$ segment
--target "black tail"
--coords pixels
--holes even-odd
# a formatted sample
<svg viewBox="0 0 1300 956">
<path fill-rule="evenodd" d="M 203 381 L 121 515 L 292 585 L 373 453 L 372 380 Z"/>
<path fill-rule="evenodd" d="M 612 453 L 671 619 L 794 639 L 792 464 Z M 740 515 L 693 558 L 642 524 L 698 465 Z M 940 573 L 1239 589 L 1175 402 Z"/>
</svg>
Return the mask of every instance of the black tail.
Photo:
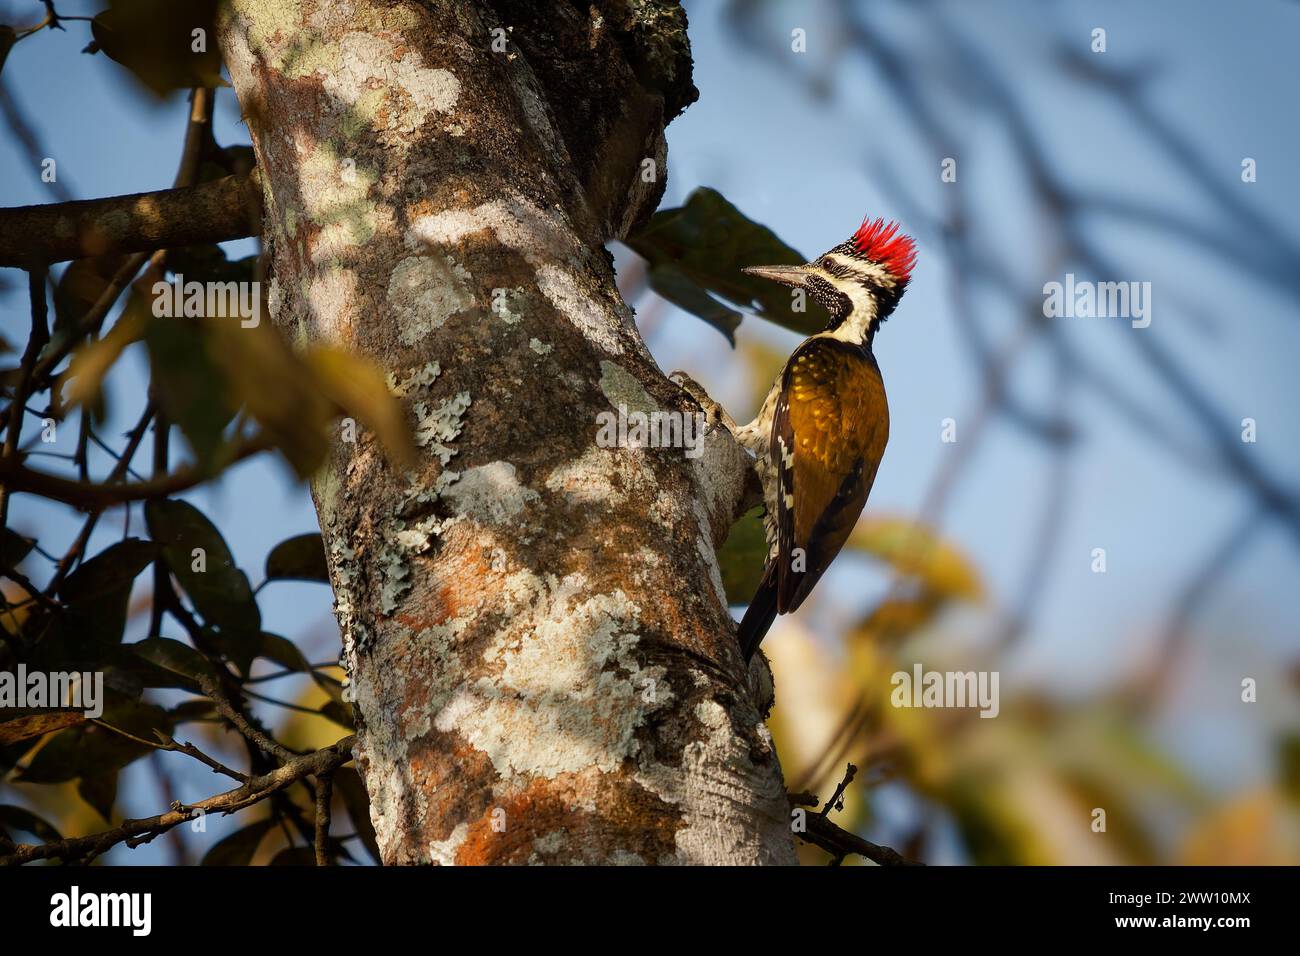
<svg viewBox="0 0 1300 956">
<path fill-rule="evenodd" d="M 737 637 L 745 662 L 749 661 L 757 650 L 777 615 L 777 576 L 775 572 L 775 564 L 769 564 L 764 576 L 739 625 Z"/>
</svg>

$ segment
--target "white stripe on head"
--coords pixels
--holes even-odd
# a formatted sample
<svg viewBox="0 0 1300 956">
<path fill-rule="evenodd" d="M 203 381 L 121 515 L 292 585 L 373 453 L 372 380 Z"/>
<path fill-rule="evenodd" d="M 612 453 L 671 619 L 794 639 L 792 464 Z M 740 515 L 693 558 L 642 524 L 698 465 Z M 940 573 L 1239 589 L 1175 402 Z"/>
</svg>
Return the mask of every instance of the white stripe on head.
<svg viewBox="0 0 1300 956">
<path fill-rule="evenodd" d="M 896 284 L 896 280 L 883 265 L 841 253 L 827 253 L 819 261 L 828 259 L 837 266 L 861 277 L 863 281 L 870 281 L 887 288 L 893 288 Z M 832 278 L 828 274 L 825 278 Z"/>
<path fill-rule="evenodd" d="M 877 301 L 864 282 L 874 282 L 887 288 L 895 286 L 894 278 L 881 265 L 838 253 L 828 253 L 817 261 L 829 260 L 836 266 L 850 272 L 848 276 L 840 277 L 818 268 L 818 275 L 850 300 L 852 307 L 851 313 L 839 327 L 825 334 L 838 340 L 859 344 L 863 341 L 875 323 L 877 314 Z"/>
</svg>

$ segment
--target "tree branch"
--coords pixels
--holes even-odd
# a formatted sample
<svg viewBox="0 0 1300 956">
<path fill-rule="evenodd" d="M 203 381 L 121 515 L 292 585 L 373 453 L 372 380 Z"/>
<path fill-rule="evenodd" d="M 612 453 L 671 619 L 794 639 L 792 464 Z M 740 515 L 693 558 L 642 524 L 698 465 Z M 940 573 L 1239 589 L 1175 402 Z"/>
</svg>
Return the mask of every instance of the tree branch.
<svg viewBox="0 0 1300 956">
<path fill-rule="evenodd" d="M 70 505 L 84 511 L 95 511 L 130 502 L 167 497 L 189 489 L 213 477 L 221 469 L 188 467 L 150 481 L 115 484 L 88 483 L 26 468 L 15 458 L 0 458 L 0 483 L 11 492 L 28 492 Z M 226 465 L 235 464 L 272 447 L 270 440 L 264 436 L 255 436 L 234 449 Z"/>
<path fill-rule="evenodd" d="M 317 866 L 329 866 L 328 842 L 330 823 L 330 808 L 332 793 L 332 775 L 328 773 L 316 774 L 314 781 L 315 793 L 315 857 Z"/>
<path fill-rule="evenodd" d="M 828 851 L 838 860 L 850 853 L 856 853 L 882 866 L 923 866 L 918 862 L 909 860 L 891 848 L 875 844 L 841 828 L 827 817 L 819 813 L 807 815 L 807 832 L 795 834 L 802 840 Z"/>
<path fill-rule="evenodd" d="M 11 405 L 12 411 L 5 434 L 2 454 L 7 461 L 14 456 L 21 436 L 23 415 L 22 411 L 32 391 L 33 381 L 33 367 L 41 351 L 49 340 L 48 312 L 45 285 L 47 271 L 44 267 L 36 266 L 29 273 L 29 288 L 31 300 L 31 332 L 20 366 L 20 378 L 14 393 Z M 7 483 L 0 486 L 0 530 L 6 526 L 11 490 Z"/>
<path fill-rule="evenodd" d="M 216 681 L 210 678 L 204 677 L 199 680 L 201 688 L 222 715 L 233 724 L 238 731 L 255 744 L 268 756 L 277 758 L 287 764 L 295 759 L 296 755 L 253 726 L 239 710 L 233 706 Z"/>
<path fill-rule="evenodd" d="M 261 199 L 259 174 L 254 170 L 246 174 L 234 175 L 186 187 L 91 200 L 0 209 L 0 266 L 27 267 L 85 257 L 214 243 L 260 235 Z"/>
<path fill-rule="evenodd" d="M 195 817 L 194 811 L 233 813 L 253 805 L 306 777 L 329 773 L 351 760 L 355 736 L 349 735 L 327 748 L 294 758 L 275 770 L 251 780 L 245 785 L 187 806 L 178 803 L 168 812 L 147 818 L 125 821 L 119 826 L 97 834 L 36 845 L 18 844 L 0 858 L 0 865 L 20 865 L 42 859 L 59 859 L 67 861 L 90 861 L 124 840 L 133 847 L 150 841 L 157 836 Z"/>
<path fill-rule="evenodd" d="M 844 776 L 830 799 L 819 813 L 805 813 L 807 832 L 796 832 L 796 836 L 805 842 L 815 845 L 831 853 L 833 857 L 832 864 L 837 865 L 850 853 L 856 853 L 882 866 L 917 866 L 924 865 L 907 859 L 891 848 L 875 844 L 836 825 L 829 817 L 830 812 L 840 806 L 841 797 L 856 775 L 858 768 L 849 762 Z M 804 807 L 816 807 L 819 801 L 815 795 L 805 792 L 787 794 L 791 806 Z"/>
</svg>

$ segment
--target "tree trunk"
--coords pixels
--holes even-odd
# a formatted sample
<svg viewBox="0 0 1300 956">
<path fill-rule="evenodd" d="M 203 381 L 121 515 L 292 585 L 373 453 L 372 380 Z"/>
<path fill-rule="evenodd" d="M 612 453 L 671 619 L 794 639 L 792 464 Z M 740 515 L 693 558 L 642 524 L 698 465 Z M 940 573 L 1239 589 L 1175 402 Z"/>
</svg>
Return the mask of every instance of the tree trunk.
<svg viewBox="0 0 1300 956">
<path fill-rule="evenodd" d="M 663 192 L 665 124 L 694 98 L 684 12 L 666 0 L 603 0 L 590 4 L 446 0 L 233 0 L 223 19 L 220 38 L 263 174 L 272 315 L 291 338 L 347 345 L 382 364 L 409 411 L 421 458 L 404 474 L 388 466 L 370 435 L 341 436 L 312 488 L 326 544 L 358 724 L 356 757 L 370 793 L 376 832 L 385 863 L 793 863 L 794 853 L 780 768 L 737 649 L 714 554 L 747 494 L 749 466 L 725 428 L 709 432 L 704 458 L 688 459 L 680 449 L 601 448 L 597 415 L 618 408 L 696 411 L 694 404 L 656 368 L 617 292 L 605 244 L 648 216 Z"/>
</svg>

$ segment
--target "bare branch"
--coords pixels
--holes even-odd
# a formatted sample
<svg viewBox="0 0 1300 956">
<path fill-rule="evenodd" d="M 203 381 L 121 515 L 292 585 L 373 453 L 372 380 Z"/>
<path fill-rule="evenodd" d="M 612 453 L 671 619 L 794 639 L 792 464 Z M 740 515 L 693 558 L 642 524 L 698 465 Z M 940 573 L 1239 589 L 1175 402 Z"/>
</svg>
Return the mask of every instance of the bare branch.
<svg viewBox="0 0 1300 956">
<path fill-rule="evenodd" d="M 0 865 L 20 865 L 42 859 L 88 862 L 124 840 L 131 847 L 149 842 L 157 836 L 196 817 L 195 811 L 233 813 L 254 805 L 304 778 L 329 773 L 351 760 L 355 736 L 349 735 L 327 748 L 294 758 L 275 770 L 250 780 L 245 785 L 187 806 L 178 803 L 168 812 L 147 818 L 124 821 L 120 826 L 93 835 L 36 845 L 18 844 L 0 857 Z"/>
<path fill-rule="evenodd" d="M 842 779 L 830 799 L 819 813 L 806 815 L 807 831 L 795 833 L 802 840 L 828 851 L 833 856 L 832 865 L 838 865 L 849 853 L 856 853 L 882 866 L 919 866 L 924 864 L 909 860 L 891 848 L 872 843 L 838 826 L 828 817 L 831 811 L 840 807 L 841 797 L 855 777 L 858 768 L 850 762 Z M 816 796 L 807 792 L 786 794 L 792 807 L 816 807 L 819 801 Z"/>
<path fill-rule="evenodd" d="M 220 469 L 192 467 L 185 468 L 150 481 L 115 484 L 87 483 L 27 468 L 14 458 L 0 458 L 0 481 L 9 491 L 28 492 L 70 505 L 84 511 L 98 511 L 124 503 L 167 497 L 189 489 L 213 477 Z M 226 461 L 227 466 L 242 461 L 272 447 L 269 439 L 259 435 L 249 439 L 233 450 Z"/>
<path fill-rule="evenodd" d="M 126 253 L 220 242 L 260 235 L 261 210 L 260 179 L 256 169 L 247 174 L 235 175 L 186 187 L 93 200 L 0 209 L 0 266 L 24 267 L 112 253 Z"/>
<path fill-rule="evenodd" d="M 249 740 L 258 746 L 264 753 L 287 763 L 295 759 L 296 755 L 253 726 L 239 710 L 235 708 L 215 680 L 205 677 L 198 681 L 204 692 L 213 702 L 219 712 L 228 720 Z"/>
<path fill-rule="evenodd" d="M 34 369 L 38 356 L 49 340 L 48 310 L 45 285 L 47 269 L 38 266 L 29 271 L 29 284 L 31 316 L 31 332 L 20 366 L 20 378 L 15 390 L 11 407 L 12 411 L 8 422 L 3 444 L 3 455 L 6 460 L 11 459 L 15 454 L 22 431 L 22 411 L 32 391 L 34 383 Z M 6 527 L 11 489 L 7 485 L 0 485 L 0 529 Z"/>
<path fill-rule="evenodd" d="M 327 849 L 330 824 L 330 806 L 332 794 L 332 775 L 328 773 L 316 774 L 314 781 L 315 795 L 315 818 L 316 824 L 315 841 L 316 866 L 327 866 L 329 862 Z"/>
<path fill-rule="evenodd" d="M 158 740 L 154 741 L 139 737 L 102 720 L 96 719 L 93 723 L 115 734 L 142 745 L 161 751 L 178 752 L 186 754 L 203 763 L 215 772 L 220 773 L 242 782 L 248 782 L 248 775 L 235 771 L 209 756 L 191 743 L 182 743 L 155 729 Z"/>
<path fill-rule="evenodd" d="M 808 828 L 806 832 L 796 834 L 800 839 L 826 850 L 839 859 L 851 853 L 856 853 L 882 866 L 923 866 L 924 864 L 907 859 L 891 848 L 873 843 L 843 829 L 821 814 L 809 814 L 807 818 Z"/>
</svg>

